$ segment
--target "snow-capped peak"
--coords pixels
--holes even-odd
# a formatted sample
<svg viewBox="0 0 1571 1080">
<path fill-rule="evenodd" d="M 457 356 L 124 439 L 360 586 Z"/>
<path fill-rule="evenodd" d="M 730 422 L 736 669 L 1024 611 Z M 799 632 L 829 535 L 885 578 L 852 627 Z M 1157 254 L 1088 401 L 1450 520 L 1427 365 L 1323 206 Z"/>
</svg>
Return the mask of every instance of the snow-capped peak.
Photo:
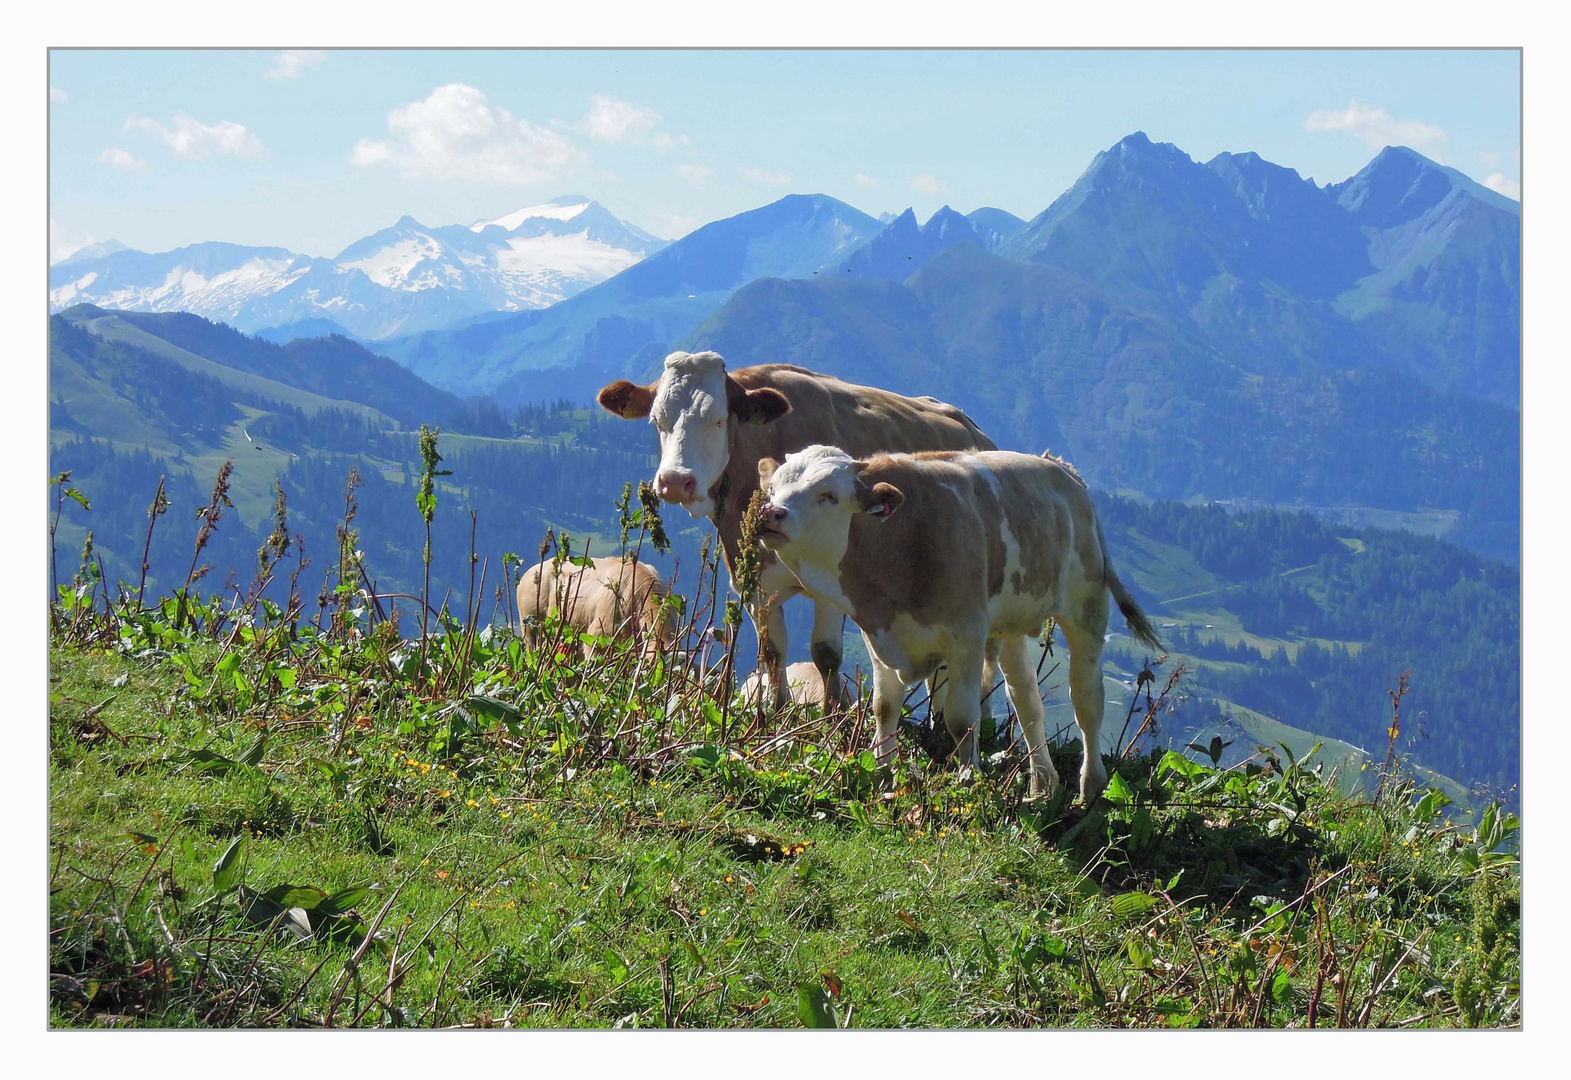
<svg viewBox="0 0 1571 1080">
<path fill-rule="evenodd" d="M 491 226 L 501 226 L 505 231 L 512 232 L 529 219 L 540 218 L 565 221 L 576 217 L 589 207 L 589 199 L 560 206 L 558 201 L 523 208 L 497 219 L 478 223 L 470 227 L 472 232 L 478 233 Z"/>
</svg>

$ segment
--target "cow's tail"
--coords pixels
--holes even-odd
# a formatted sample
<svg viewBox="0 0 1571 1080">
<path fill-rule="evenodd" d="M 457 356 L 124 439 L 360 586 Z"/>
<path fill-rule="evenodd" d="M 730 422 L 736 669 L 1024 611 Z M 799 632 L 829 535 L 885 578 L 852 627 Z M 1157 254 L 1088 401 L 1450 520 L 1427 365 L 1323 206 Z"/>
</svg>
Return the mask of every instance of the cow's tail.
<svg viewBox="0 0 1571 1080">
<path fill-rule="evenodd" d="M 1098 517 L 1095 524 L 1102 558 L 1104 580 L 1125 619 L 1131 635 L 1150 648 L 1161 652 L 1164 648 L 1147 617 L 1125 585 L 1120 580 L 1111 561 L 1101 523 Z"/>
</svg>

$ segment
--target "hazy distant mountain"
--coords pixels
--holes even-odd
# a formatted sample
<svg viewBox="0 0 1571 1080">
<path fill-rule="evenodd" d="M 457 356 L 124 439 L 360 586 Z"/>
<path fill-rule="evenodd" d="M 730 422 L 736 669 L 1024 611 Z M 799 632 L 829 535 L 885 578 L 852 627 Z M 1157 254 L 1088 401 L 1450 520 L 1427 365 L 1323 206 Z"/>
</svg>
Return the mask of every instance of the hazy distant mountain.
<svg viewBox="0 0 1571 1080">
<path fill-rule="evenodd" d="M 976 243 L 940 244 L 907 213 L 830 274 L 803 281 L 759 281 L 746 286 L 680 344 L 719 350 L 733 365 L 784 360 L 911 394 L 932 393 L 965 407 L 1003 446 L 1069 453 L 1096 486 L 1145 494 L 1367 509 L 1413 515 L 1488 554 L 1514 561 L 1519 538 L 1518 220 L 1513 203 L 1408 150 L 1389 149 L 1345 184 L 1323 189 L 1253 154 L 1223 154 L 1204 165 L 1136 133 L 1099 156 L 1067 193 L 988 254 Z"/>
<path fill-rule="evenodd" d="M 97 242 L 85 246 L 73 252 L 68 256 L 51 265 L 55 266 L 75 265 L 104 257 L 117 252 L 128 250 L 127 246 L 114 239 Z"/>
<path fill-rule="evenodd" d="M 82 303 L 60 313 L 57 319 L 101 339 L 168 356 L 172 348 L 187 365 L 193 356 L 226 370 L 217 374 L 243 388 L 257 388 L 259 381 L 289 387 L 331 402 L 352 402 L 368 407 L 410 428 L 454 414 L 464 405 L 457 397 L 427 384 L 399 364 L 341 336 L 300 339 L 277 345 L 185 312 L 151 313 L 106 310 Z"/>
<path fill-rule="evenodd" d="M 549 308 L 387 342 L 388 352 L 432 382 L 459 393 L 492 393 L 505 402 L 580 394 L 606 372 L 636 371 L 657 364 L 667 350 L 740 287 L 759 278 L 805 278 L 823 272 L 883 230 L 878 220 L 826 195 L 791 195 L 761 208 L 708 224 L 607 281 Z M 580 380 L 567 371 L 586 372 Z"/>
<path fill-rule="evenodd" d="M 1353 178 L 1325 189 L 1356 222 L 1374 270 L 1336 297 L 1335 307 L 1405 370 L 1436 383 L 1520 408 L 1520 204 L 1406 148 L 1388 147 Z"/>
<path fill-rule="evenodd" d="M 1420 384 L 1389 366 L 1357 370 L 1251 371 L 1211 344 L 1200 328 L 1133 305 L 1056 267 L 1010 261 L 960 244 L 934 257 L 906 283 L 850 278 L 752 282 L 678 345 L 719 351 L 735 366 L 781 360 L 907 394 L 933 394 L 965 409 L 1002 447 L 1035 452 L 1047 449 L 1070 457 L 1096 488 L 1152 497 L 1197 498 L 1429 514 L 1449 536 L 1486 554 L 1515 562 L 1519 533 L 1519 423 L 1514 409 Z"/>
<path fill-rule="evenodd" d="M 1515 406 L 1519 395 L 1519 205 L 1405 148 L 1389 148 L 1343 185 L 1323 189 L 1253 154 L 1223 154 L 1201 165 L 1170 144 L 1155 144 L 1138 131 L 1097 156 L 1070 190 L 999 247 L 1001 255 L 1058 267 L 1133 303 L 1196 328 L 1233 359 L 1254 370 L 1295 373 L 1326 367 L 1396 366 L 1439 387 L 1459 389 Z"/>
<path fill-rule="evenodd" d="M 565 196 L 485 223 L 428 228 L 409 216 L 349 246 L 332 259 L 311 258 L 282 249 L 205 242 L 158 255 L 123 249 L 76 255 L 50 268 L 51 311 L 86 301 L 108 309 L 193 312 L 250 331 L 324 318 L 361 339 L 376 339 L 450 325 L 477 314 L 546 307 L 610 277 L 665 246 L 665 242 L 611 215 L 599 204 L 580 196 Z"/>
<path fill-rule="evenodd" d="M 909 208 L 872 239 L 828 271 L 833 275 L 901 281 L 908 277 L 938 253 L 961 243 L 971 243 L 990 251 L 1025 222 L 997 210 L 979 211 L 983 216 L 979 222 L 974 215 L 964 216 L 945 205 L 920 227 L 913 212 Z M 1011 219 L 1016 225 L 1005 233 L 983 222 L 1008 226 Z"/>
</svg>

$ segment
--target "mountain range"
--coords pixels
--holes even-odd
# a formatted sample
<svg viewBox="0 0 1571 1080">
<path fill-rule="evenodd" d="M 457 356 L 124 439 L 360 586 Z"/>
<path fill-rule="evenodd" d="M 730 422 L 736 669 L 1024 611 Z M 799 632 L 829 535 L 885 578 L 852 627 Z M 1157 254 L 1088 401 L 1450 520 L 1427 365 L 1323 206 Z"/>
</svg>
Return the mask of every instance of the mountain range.
<svg viewBox="0 0 1571 1080">
<path fill-rule="evenodd" d="M 53 312 L 84 302 L 107 308 L 140 311 L 187 311 L 225 322 L 244 332 L 266 331 L 276 339 L 315 335 L 325 329 L 371 340 L 448 326 L 478 315 L 546 307 L 611 277 L 665 246 L 666 242 L 614 216 L 598 203 L 580 196 L 563 196 L 491 221 L 429 228 L 409 217 L 352 244 L 333 258 L 313 258 L 282 249 L 211 242 L 154 254 L 127 249 L 112 240 L 77 253 L 50 268 L 50 305 Z"/>
<path fill-rule="evenodd" d="M 610 377 L 652 378 L 671 348 L 716 348 L 734 365 L 782 360 L 911 394 L 936 394 L 966 409 L 1004 447 L 1068 454 L 1095 486 L 1136 496 L 1297 505 L 1342 518 L 1421 528 L 1515 562 L 1520 512 L 1520 205 L 1407 148 L 1389 146 L 1345 182 L 1321 186 L 1252 153 L 1224 153 L 1202 163 L 1137 131 L 1095 157 L 1074 185 L 1028 222 L 991 207 L 963 215 L 946 206 L 922 224 L 911 211 L 878 219 L 824 194 L 796 195 L 704 226 L 659 250 L 588 200 L 569 196 L 476 226 L 426 229 L 410 219 L 301 270 L 288 253 L 208 244 L 162 256 L 110 250 L 72 258 L 52 270 L 57 305 L 108 292 L 98 308 L 131 306 L 113 285 L 138 273 L 165 283 L 159 306 L 201 296 L 208 315 L 277 342 L 335 334 L 395 360 L 450 395 L 491 397 L 503 407 L 591 396 Z M 547 306 L 541 293 L 482 303 L 481 277 L 531 245 L 599 243 L 631 264 Z M 193 291 L 171 268 L 136 268 L 171 259 L 202 285 Z M 249 286 L 276 262 L 279 287 Z M 314 281 L 340 286 L 332 309 Z M 355 309 L 352 289 L 376 296 Z"/>
</svg>

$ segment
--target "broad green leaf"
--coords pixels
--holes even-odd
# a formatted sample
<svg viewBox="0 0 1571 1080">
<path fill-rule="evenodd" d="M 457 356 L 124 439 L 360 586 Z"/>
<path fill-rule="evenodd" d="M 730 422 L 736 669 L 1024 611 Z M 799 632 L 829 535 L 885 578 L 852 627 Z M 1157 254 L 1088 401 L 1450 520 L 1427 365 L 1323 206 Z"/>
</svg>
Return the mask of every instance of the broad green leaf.
<svg viewBox="0 0 1571 1080">
<path fill-rule="evenodd" d="M 327 896 L 316 903 L 313 910 L 317 913 L 328 916 L 340 916 L 358 904 L 370 891 L 370 886 L 358 886 L 345 889 Z"/>
<path fill-rule="evenodd" d="M 491 696 L 477 694 L 464 698 L 463 705 L 475 714 L 493 722 L 501 722 L 511 730 L 522 724 L 523 716 L 516 707 L 506 702 Z"/>
<path fill-rule="evenodd" d="M 1272 987 L 1272 995 L 1277 1004 L 1284 1007 L 1292 1005 L 1292 985 L 1290 976 L 1285 970 L 1281 970 L 1274 977 Z"/>
<path fill-rule="evenodd" d="M 1157 898 L 1147 893 L 1137 891 L 1117 895 L 1113 897 L 1110 903 L 1113 914 L 1122 918 L 1142 917 L 1159 904 Z"/>
<path fill-rule="evenodd" d="M 990 968 L 996 968 L 998 961 L 998 955 L 988 938 L 984 928 L 979 928 L 982 956 Z"/>
<path fill-rule="evenodd" d="M 723 758 L 723 752 L 719 746 L 712 744 L 706 744 L 689 750 L 687 756 L 689 760 L 702 765 L 712 767 L 718 764 Z"/>
<path fill-rule="evenodd" d="M 1131 801 L 1134 797 L 1134 792 L 1116 771 L 1110 778 L 1103 796 L 1110 801 L 1122 804 Z"/>
<path fill-rule="evenodd" d="M 608 972 L 614 984 L 619 984 L 627 980 L 629 972 L 628 964 L 623 957 L 611 948 L 606 948 L 604 952 Z"/>
<path fill-rule="evenodd" d="M 213 884 L 217 894 L 226 894 L 232 886 L 239 867 L 238 858 L 245 839 L 244 833 L 233 839 L 213 867 Z"/>
<path fill-rule="evenodd" d="M 326 896 L 324 890 L 311 886 L 300 886 L 288 884 L 283 884 L 269 889 L 260 895 L 269 902 L 284 908 L 300 908 L 308 910 L 314 909 Z"/>
<path fill-rule="evenodd" d="M 1152 955 L 1143 938 L 1138 934 L 1129 938 L 1126 949 L 1131 965 L 1138 970 L 1149 970 L 1152 966 Z"/>
<path fill-rule="evenodd" d="M 266 733 L 264 730 L 238 758 L 238 764 L 255 767 L 261 762 L 265 748 Z"/>
<path fill-rule="evenodd" d="M 837 1029 L 840 1025 L 830 994 L 823 986 L 810 983 L 803 983 L 798 986 L 799 1006 L 799 1018 L 804 1027 L 816 1029 Z"/>
</svg>

